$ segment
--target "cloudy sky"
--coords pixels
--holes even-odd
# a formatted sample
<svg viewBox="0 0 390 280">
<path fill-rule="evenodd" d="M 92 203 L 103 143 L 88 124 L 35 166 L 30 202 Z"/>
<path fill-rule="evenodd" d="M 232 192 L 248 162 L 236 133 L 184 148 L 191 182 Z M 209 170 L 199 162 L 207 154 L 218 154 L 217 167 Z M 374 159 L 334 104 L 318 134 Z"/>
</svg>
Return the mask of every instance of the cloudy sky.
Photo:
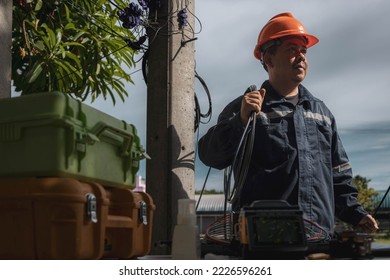
<svg viewBox="0 0 390 280">
<path fill-rule="evenodd" d="M 195 5 L 195 13 L 201 24 L 197 23 L 196 57 L 196 70 L 205 81 L 211 93 L 213 114 L 210 123 L 201 125 L 199 131 L 199 136 L 203 135 L 211 125 L 215 124 L 218 115 L 226 104 L 245 90 L 251 84 L 260 85 L 268 77 L 252 54 L 260 29 L 271 17 L 279 13 L 288 11 L 293 13 L 305 26 L 308 31 L 319 38 L 320 42 L 309 50 L 308 59 L 310 67 L 308 75 L 303 83 L 312 93 L 325 102 L 335 115 L 341 136 L 353 167 L 354 173 L 371 179 L 370 186 L 378 190 L 386 190 L 390 183 L 390 25 L 390 0 L 361 0 L 357 1 L 343 0 L 277 0 L 196 0 Z M 126 103 L 113 106 L 109 102 L 97 101 L 93 106 L 136 125 L 142 142 L 146 146 L 146 87 L 140 72 L 132 74 L 135 85 L 129 85 L 129 99 Z M 222 171 L 212 170 L 206 189 L 222 189 L 223 182 Z M 196 161 L 196 188 L 200 189 L 203 185 L 207 169 L 201 162 Z M 199 83 L 196 84 L 196 93 L 204 113 L 207 109 L 207 97 Z M 145 174 L 144 164 L 140 170 L 141 175 Z"/>
</svg>

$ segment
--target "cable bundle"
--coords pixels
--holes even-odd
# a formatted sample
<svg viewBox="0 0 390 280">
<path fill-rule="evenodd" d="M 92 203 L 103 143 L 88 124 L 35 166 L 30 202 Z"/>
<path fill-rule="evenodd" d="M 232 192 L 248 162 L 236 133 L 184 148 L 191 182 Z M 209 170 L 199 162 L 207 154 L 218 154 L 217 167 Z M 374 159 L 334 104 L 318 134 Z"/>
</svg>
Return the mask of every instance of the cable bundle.
<svg viewBox="0 0 390 280">
<path fill-rule="evenodd" d="M 304 218 L 305 229 L 306 237 L 308 242 L 316 242 L 325 241 L 329 239 L 330 237 L 329 235 L 321 226 L 314 222 L 310 220 Z"/>
<path fill-rule="evenodd" d="M 225 215 L 220 217 L 211 224 L 210 224 L 206 230 L 205 239 L 209 241 L 214 243 L 225 244 L 230 244 L 230 243 L 234 236 L 234 226 L 233 224 L 231 215 Z"/>
<path fill-rule="evenodd" d="M 225 180 L 224 189 L 225 195 L 230 203 L 232 204 L 238 200 L 243 186 L 246 178 L 247 172 L 249 168 L 254 142 L 255 136 L 256 116 L 256 112 L 252 112 L 249 119 L 242 136 L 235 155 L 233 162 L 231 166 L 225 170 Z M 235 176 L 235 179 L 232 191 L 231 192 L 230 187 L 232 172 Z M 256 85 L 252 85 L 246 90 L 245 94 L 250 92 L 256 90 Z"/>
</svg>

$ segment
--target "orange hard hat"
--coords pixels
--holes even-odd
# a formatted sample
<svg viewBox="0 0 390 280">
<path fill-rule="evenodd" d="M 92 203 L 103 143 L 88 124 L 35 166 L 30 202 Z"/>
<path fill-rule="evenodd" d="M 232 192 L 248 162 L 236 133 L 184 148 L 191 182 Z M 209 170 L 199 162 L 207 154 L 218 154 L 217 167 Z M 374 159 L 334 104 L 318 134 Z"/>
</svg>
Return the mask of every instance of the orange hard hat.
<svg viewBox="0 0 390 280">
<path fill-rule="evenodd" d="M 267 44 L 266 47 L 270 47 L 275 39 L 277 39 L 288 36 L 299 36 L 304 38 L 306 42 L 306 47 L 308 48 L 318 43 L 319 39 L 316 37 L 307 33 L 304 27 L 290 12 L 286 12 L 277 15 L 270 19 L 266 25 L 262 29 L 259 34 L 257 43 L 254 50 L 254 55 L 257 59 L 261 60 L 262 53 L 266 48 L 263 47 Z"/>
</svg>

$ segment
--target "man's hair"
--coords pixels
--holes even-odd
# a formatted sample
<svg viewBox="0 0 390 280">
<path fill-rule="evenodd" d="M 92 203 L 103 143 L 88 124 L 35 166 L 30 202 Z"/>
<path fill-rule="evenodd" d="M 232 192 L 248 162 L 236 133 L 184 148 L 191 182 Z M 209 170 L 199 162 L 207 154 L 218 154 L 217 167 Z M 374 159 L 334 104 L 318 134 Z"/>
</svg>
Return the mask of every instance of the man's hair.
<svg viewBox="0 0 390 280">
<path fill-rule="evenodd" d="M 274 55 L 276 52 L 279 46 L 277 43 L 276 45 L 274 45 L 268 48 L 263 52 L 261 56 L 262 56 L 263 59 L 267 53 L 272 54 L 270 55 Z M 262 65 L 266 72 L 268 72 L 268 68 L 265 62 L 263 61 L 265 60 L 261 60 Z"/>
</svg>

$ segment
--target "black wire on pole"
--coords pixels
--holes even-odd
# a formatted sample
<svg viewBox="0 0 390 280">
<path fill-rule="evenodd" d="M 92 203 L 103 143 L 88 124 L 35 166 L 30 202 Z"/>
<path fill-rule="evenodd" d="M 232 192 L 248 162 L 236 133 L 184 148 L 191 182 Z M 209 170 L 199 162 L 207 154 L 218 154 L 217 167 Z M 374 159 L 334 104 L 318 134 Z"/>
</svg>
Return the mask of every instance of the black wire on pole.
<svg viewBox="0 0 390 280">
<path fill-rule="evenodd" d="M 198 208 L 200 202 L 206 186 L 206 184 L 208 180 L 209 175 L 211 170 L 211 167 L 209 167 L 204 183 L 200 194 L 196 205 L 196 212 Z"/>
</svg>

